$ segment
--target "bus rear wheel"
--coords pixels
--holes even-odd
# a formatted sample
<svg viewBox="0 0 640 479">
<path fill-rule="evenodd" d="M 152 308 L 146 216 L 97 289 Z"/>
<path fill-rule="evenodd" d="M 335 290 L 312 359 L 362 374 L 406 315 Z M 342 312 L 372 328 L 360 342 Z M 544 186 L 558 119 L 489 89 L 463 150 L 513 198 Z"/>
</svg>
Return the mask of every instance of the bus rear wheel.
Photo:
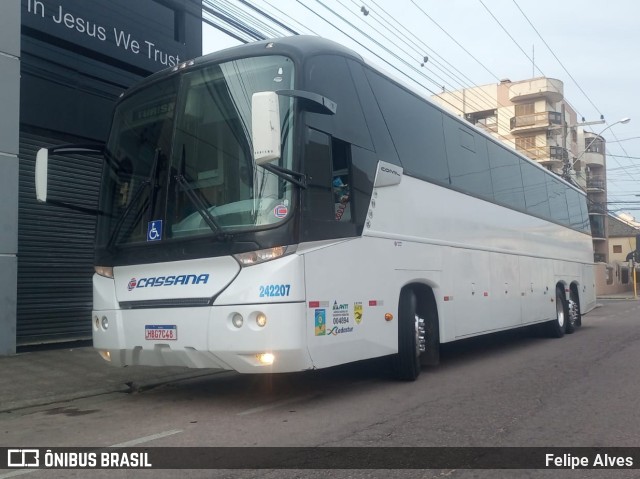
<svg viewBox="0 0 640 479">
<path fill-rule="evenodd" d="M 403 290 L 400 297 L 398 324 L 398 353 L 392 357 L 392 364 L 394 375 L 397 379 L 408 381 L 413 381 L 417 378 L 421 371 L 420 354 L 424 349 L 425 341 L 425 320 L 418 315 L 417 300 L 415 293 L 411 290 Z"/>
<path fill-rule="evenodd" d="M 569 309 L 570 315 L 574 321 L 575 328 L 579 328 L 582 324 L 581 319 L 580 306 L 579 295 L 576 287 L 572 287 L 570 295 L 570 304 Z"/>
</svg>

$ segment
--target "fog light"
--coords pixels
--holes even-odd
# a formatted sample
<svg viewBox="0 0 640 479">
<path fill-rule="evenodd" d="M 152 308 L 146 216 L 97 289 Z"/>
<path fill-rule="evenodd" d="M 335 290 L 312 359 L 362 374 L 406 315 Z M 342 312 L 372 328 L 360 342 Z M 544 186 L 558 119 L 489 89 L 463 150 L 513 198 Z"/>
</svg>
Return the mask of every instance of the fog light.
<svg viewBox="0 0 640 479">
<path fill-rule="evenodd" d="M 238 313 L 235 313 L 232 318 L 232 324 L 237 328 L 238 328 L 242 327 L 243 323 L 244 320 L 242 315 Z"/>
<path fill-rule="evenodd" d="M 267 321 L 266 315 L 263 313 L 258 313 L 256 317 L 256 322 L 259 327 L 263 327 L 266 325 Z"/>
<path fill-rule="evenodd" d="M 257 355 L 258 360 L 261 364 L 266 365 L 270 365 L 274 363 L 275 357 L 273 354 L 269 353 L 263 353 Z"/>
<path fill-rule="evenodd" d="M 105 361 L 110 362 L 111 360 L 109 351 L 105 351 L 99 350 L 98 352 L 99 354 Z"/>
<path fill-rule="evenodd" d="M 98 329 L 99 329 L 100 325 L 100 320 L 98 316 L 94 316 L 94 320 L 95 328 Z"/>
<path fill-rule="evenodd" d="M 104 330 L 107 330 L 109 326 L 109 321 L 107 317 L 105 316 L 103 316 L 101 320 L 101 325 Z"/>
</svg>

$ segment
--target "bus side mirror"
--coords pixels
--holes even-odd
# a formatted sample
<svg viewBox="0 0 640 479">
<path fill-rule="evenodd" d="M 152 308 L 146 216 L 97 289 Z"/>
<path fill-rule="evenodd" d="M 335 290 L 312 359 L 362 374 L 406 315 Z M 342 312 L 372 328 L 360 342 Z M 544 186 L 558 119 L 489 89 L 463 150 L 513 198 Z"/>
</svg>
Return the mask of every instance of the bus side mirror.
<svg viewBox="0 0 640 479">
<path fill-rule="evenodd" d="M 261 165 L 281 157 L 281 145 L 280 112 L 279 107 L 278 94 L 272 91 L 265 91 L 252 94 L 252 133 L 253 155 L 256 165 Z"/>
<path fill-rule="evenodd" d="M 47 199 L 48 162 L 48 148 L 40 148 L 36 155 L 35 174 L 35 179 L 36 197 L 38 202 L 45 203 Z"/>
</svg>

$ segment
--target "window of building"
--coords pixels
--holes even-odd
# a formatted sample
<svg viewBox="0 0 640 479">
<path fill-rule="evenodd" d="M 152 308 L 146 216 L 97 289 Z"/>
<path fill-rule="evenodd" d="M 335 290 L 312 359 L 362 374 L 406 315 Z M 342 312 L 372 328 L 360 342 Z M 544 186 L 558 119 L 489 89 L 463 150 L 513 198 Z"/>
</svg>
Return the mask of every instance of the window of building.
<svg viewBox="0 0 640 479">
<path fill-rule="evenodd" d="M 516 137 L 515 140 L 516 150 L 522 153 L 528 157 L 534 160 L 538 158 L 537 153 L 536 140 L 536 136 L 535 135 L 531 136 L 524 136 Z"/>
<path fill-rule="evenodd" d="M 622 253 L 622 246 L 620 245 L 613 245 L 613 253 Z"/>
<path fill-rule="evenodd" d="M 585 152 L 599 153 L 604 154 L 604 140 L 599 137 L 594 137 L 590 138 L 585 138 Z"/>
<path fill-rule="evenodd" d="M 532 115 L 535 113 L 535 104 L 533 103 L 529 103 L 525 104 L 516 104 L 515 107 L 515 116 Z"/>
<path fill-rule="evenodd" d="M 466 115 L 466 119 L 471 123 L 484 129 L 488 131 L 494 132 L 498 132 L 497 111 L 495 110 L 485 110 L 487 111 L 476 112 L 470 113 Z"/>
</svg>

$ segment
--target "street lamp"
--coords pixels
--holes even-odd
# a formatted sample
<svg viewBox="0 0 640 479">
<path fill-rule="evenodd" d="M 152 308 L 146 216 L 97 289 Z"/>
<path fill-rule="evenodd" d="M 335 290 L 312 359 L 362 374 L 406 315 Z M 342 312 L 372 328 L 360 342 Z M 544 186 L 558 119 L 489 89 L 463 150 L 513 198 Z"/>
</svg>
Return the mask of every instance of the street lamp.
<svg viewBox="0 0 640 479">
<path fill-rule="evenodd" d="M 589 149 L 596 140 L 599 137 L 607 130 L 618 124 L 626 124 L 630 122 L 630 118 L 626 117 L 613 123 L 602 130 L 597 134 L 592 139 L 589 143 L 576 159 L 571 163 L 572 169 L 576 162 L 578 162 L 582 157 Z"/>
</svg>

